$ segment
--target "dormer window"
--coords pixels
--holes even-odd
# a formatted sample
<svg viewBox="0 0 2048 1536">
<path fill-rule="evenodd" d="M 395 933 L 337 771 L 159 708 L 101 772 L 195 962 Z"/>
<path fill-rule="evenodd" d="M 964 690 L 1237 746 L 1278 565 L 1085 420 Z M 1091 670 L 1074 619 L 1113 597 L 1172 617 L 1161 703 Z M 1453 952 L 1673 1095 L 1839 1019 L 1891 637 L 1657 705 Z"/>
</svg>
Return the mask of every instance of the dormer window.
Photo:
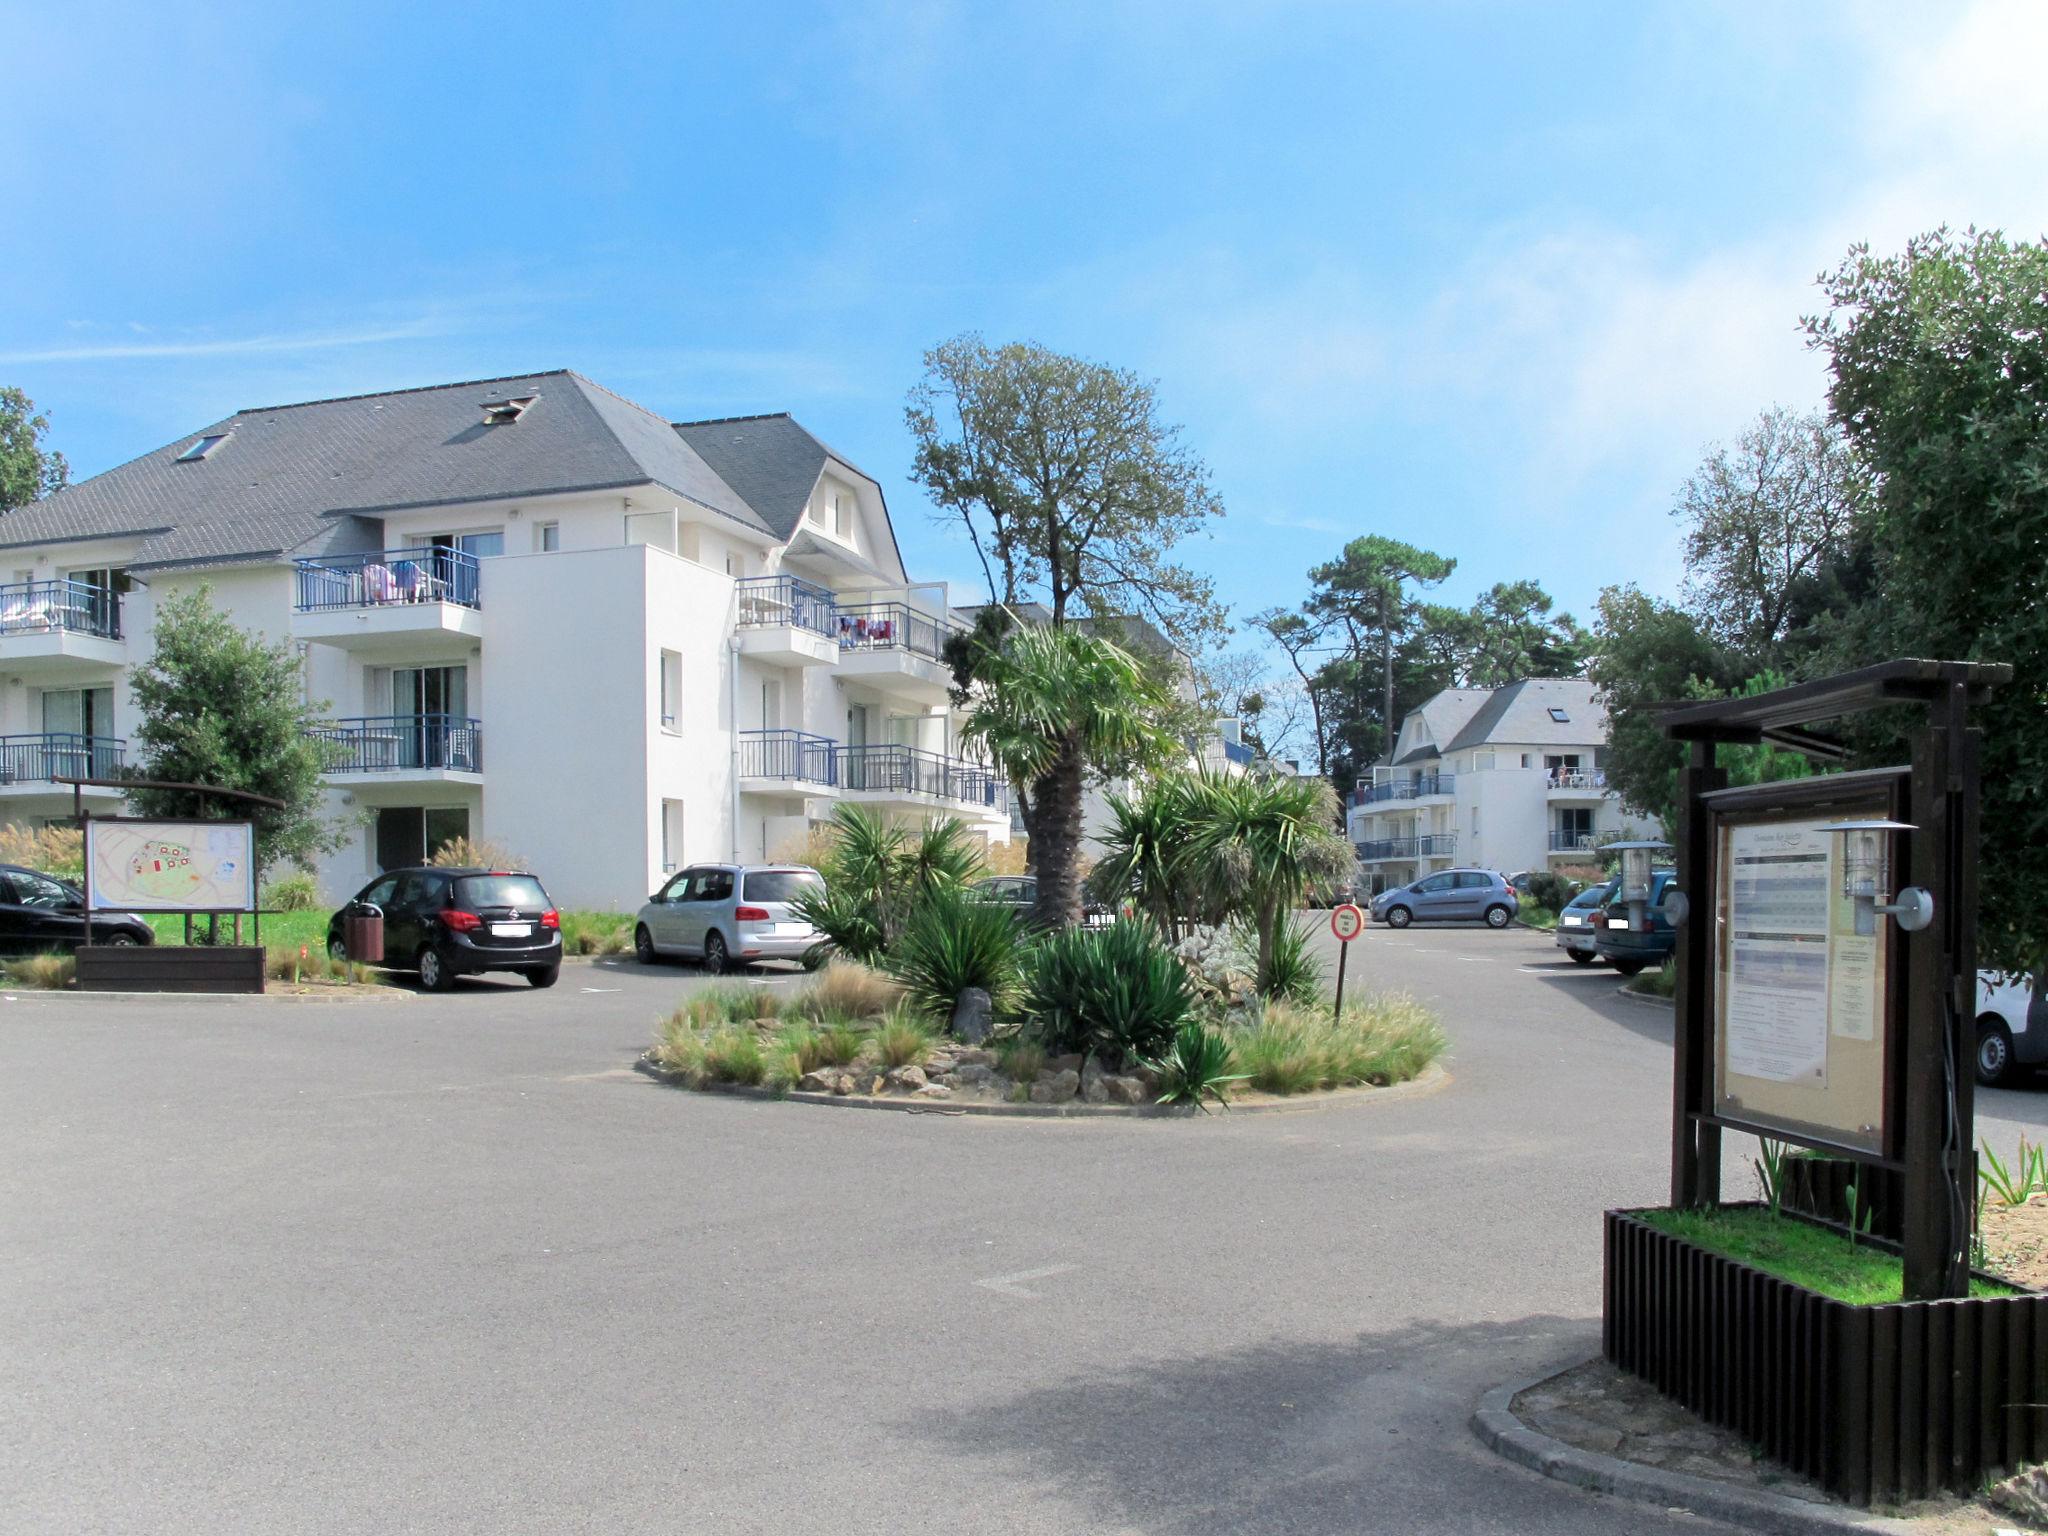
<svg viewBox="0 0 2048 1536">
<path fill-rule="evenodd" d="M 228 433 L 204 435 L 180 453 L 175 461 L 181 463 L 204 460 L 221 444 L 227 439 Z"/>
<path fill-rule="evenodd" d="M 482 405 L 483 420 L 486 425 L 514 424 L 538 400 L 537 394 L 500 400 L 485 401 Z"/>
</svg>

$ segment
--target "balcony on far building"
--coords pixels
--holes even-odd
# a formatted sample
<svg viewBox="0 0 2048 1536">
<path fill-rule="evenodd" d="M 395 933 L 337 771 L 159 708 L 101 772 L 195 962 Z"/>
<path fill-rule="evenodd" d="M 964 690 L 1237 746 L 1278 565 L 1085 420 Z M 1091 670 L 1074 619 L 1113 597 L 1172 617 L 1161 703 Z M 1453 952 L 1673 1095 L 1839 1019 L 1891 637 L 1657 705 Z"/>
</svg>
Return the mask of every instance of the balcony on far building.
<svg viewBox="0 0 2048 1536">
<path fill-rule="evenodd" d="M 988 765 L 921 748 L 892 743 L 847 746 L 815 734 L 786 729 L 739 732 L 739 776 L 742 792 L 834 796 L 890 808 L 1008 814 L 1008 790 L 999 773 Z"/>
<path fill-rule="evenodd" d="M 836 661 L 838 628 L 833 594 L 828 590 L 790 575 L 743 578 L 736 583 L 736 620 L 742 653 L 779 666 L 804 666 Z"/>
<path fill-rule="evenodd" d="M 1566 799 L 1596 800 L 1604 797 L 1608 791 L 1605 770 L 1554 769 L 1547 776 L 1547 795 L 1550 800 Z"/>
<path fill-rule="evenodd" d="M 391 782 L 468 781 L 481 774 L 481 722 L 475 718 L 448 714 L 337 718 L 308 726 L 305 734 L 322 746 L 322 770 L 326 775 Z"/>
<path fill-rule="evenodd" d="M 1549 835 L 1548 851 L 1552 854 L 1588 854 L 1596 852 L 1603 841 L 1611 841 L 1616 834 L 1601 835 L 1591 831 L 1553 829 Z"/>
<path fill-rule="evenodd" d="M 125 742 L 118 738 L 69 732 L 46 732 L 0 735 L 0 796 L 44 793 L 71 793 L 71 786 L 55 782 L 59 779 L 110 778 L 119 776 L 124 764 Z M 87 795 L 119 794 L 112 790 L 86 790 Z"/>
<path fill-rule="evenodd" d="M 421 546 L 355 554 L 319 556 L 295 561 L 294 637 L 362 651 L 399 653 L 415 646 L 421 639 L 442 636 L 481 636 L 481 583 L 478 557 L 464 551 L 442 546 Z"/>
<path fill-rule="evenodd" d="M 1357 844 L 1360 859 L 1368 862 L 1425 858 L 1447 858 L 1455 855 L 1456 833 L 1439 833 L 1410 837 L 1370 840 Z"/>
<path fill-rule="evenodd" d="M 1357 786 L 1351 794 L 1350 802 L 1353 807 L 1425 799 L 1435 796 L 1449 796 L 1454 792 L 1455 775 L 1439 772 L 1398 779 L 1391 778 Z"/>
<path fill-rule="evenodd" d="M 57 678 L 121 664 L 127 660 L 122 628 L 122 596 L 118 592 L 72 578 L 0 584 L 0 661 L 11 674 L 35 680 Z"/>
</svg>

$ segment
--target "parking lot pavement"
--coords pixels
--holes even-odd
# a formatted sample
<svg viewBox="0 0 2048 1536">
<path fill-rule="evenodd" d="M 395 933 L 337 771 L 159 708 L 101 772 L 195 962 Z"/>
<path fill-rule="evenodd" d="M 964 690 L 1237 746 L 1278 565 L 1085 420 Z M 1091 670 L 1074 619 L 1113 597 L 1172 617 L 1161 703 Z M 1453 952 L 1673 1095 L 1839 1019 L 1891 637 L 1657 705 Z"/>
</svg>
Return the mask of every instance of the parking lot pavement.
<svg viewBox="0 0 2048 1536">
<path fill-rule="evenodd" d="M 621 962 L 572 967 L 549 993 L 487 980 L 438 996 L 361 1004 L 14 997 L 0 1018 L 0 1529 L 46 1532 L 1284 1532 L 1609 1533 L 1705 1529 L 1698 1521 L 1567 1490 L 1490 1457 L 1463 1427 L 1480 1392 L 1595 1352 L 1602 1207 L 1657 1199 L 1665 1180 L 1670 1024 L 1524 930 L 1372 930 L 1352 953 L 1351 983 L 1408 988 L 1441 1007 L 1454 1040 L 1453 1085 L 1433 1096 L 1310 1115 L 1073 1123 L 845 1111 L 674 1092 L 627 1070 L 660 1016 L 700 977 Z"/>
</svg>

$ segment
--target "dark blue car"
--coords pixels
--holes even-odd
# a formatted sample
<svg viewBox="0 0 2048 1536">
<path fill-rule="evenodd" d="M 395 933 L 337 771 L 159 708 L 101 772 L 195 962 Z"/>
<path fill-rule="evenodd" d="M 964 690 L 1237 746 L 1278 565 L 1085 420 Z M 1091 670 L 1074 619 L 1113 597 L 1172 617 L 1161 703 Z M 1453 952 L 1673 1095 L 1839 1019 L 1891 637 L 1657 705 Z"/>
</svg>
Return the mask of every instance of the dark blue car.
<svg viewBox="0 0 2048 1536">
<path fill-rule="evenodd" d="M 1596 910 L 1592 920 L 1595 952 L 1623 976 L 1632 976 L 1653 965 L 1661 966 L 1675 951 L 1676 932 L 1661 908 L 1666 893 L 1676 878 L 1674 869 L 1653 872 L 1650 897 L 1642 924 L 1636 924 L 1627 905 L 1617 899 Z"/>
</svg>

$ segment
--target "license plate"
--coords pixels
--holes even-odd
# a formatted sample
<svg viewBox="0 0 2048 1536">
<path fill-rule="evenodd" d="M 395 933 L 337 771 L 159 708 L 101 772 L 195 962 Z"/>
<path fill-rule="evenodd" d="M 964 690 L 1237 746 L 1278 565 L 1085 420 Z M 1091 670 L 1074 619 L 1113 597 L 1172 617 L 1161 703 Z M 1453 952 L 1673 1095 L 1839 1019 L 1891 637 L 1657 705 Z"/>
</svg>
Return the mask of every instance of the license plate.
<svg viewBox="0 0 2048 1536">
<path fill-rule="evenodd" d="M 1566 915 L 1560 919 L 1561 926 L 1568 927 L 1576 927 L 1581 925 L 1583 920 L 1579 917 L 1575 915 Z"/>
<path fill-rule="evenodd" d="M 1631 927 L 1629 919 L 1619 918 L 1610 918 L 1607 925 L 1610 929 L 1627 930 Z"/>
<path fill-rule="evenodd" d="M 507 938 L 523 938 L 531 936 L 533 929 L 530 923 L 491 923 L 490 932 L 494 937 Z"/>
</svg>

